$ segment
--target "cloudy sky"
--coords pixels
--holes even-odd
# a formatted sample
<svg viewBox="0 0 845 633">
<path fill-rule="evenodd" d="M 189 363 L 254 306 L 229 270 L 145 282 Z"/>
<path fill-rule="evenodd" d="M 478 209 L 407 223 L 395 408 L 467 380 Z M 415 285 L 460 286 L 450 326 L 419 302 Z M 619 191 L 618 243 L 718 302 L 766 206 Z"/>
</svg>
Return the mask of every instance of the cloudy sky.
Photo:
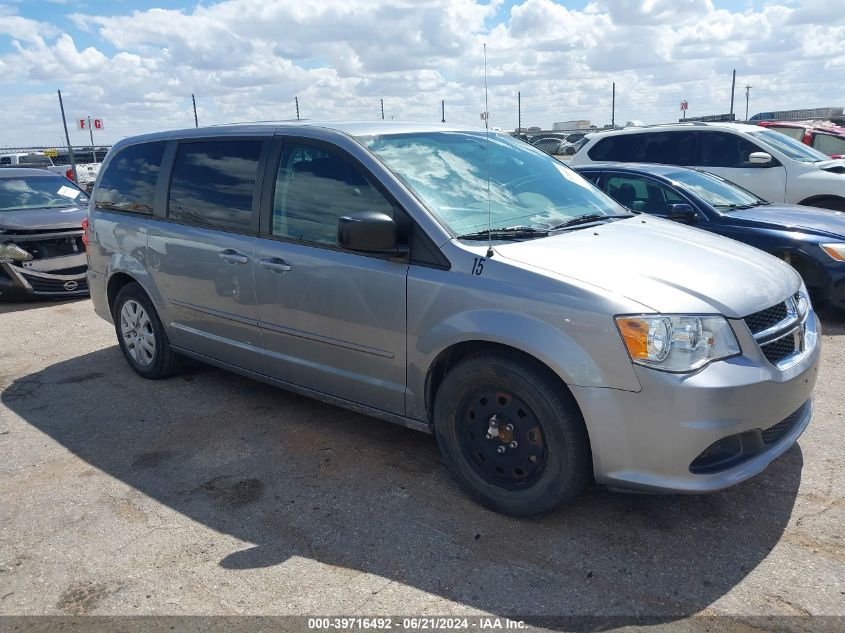
<svg viewBox="0 0 845 633">
<path fill-rule="evenodd" d="M 483 107 L 483 43 L 487 42 L 491 125 L 512 130 L 517 124 L 517 92 L 522 91 L 522 124 L 549 127 L 556 121 L 587 119 L 600 126 L 610 122 L 612 81 L 617 89 L 616 120 L 655 123 L 677 119 L 681 99 L 689 101 L 689 116 L 729 111 L 731 69 L 737 68 L 737 113 L 745 115 L 745 84 L 752 84 L 750 111 L 845 105 L 845 0 L 389 0 L 233 0 L 190 2 L 175 0 L 0 0 L 0 96 L 6 121 L 0 132 L 0 146 L 59 144 L 63 137 L 56 90 L 61 88 L 69 120 L 86 115 L 103 116 L 106 128 L 96 136 L 104 144 L 135 133 L 192 126 L 191 93 L 196 93 L 200 124 L 294 118 L 297 95 L 303 119 L 378 119 L 382 97 L 387 118 L 439 122 L 441 98 L 446 100 L 446 121 L 477 124 Z M 87 134 L 71 129 L 72 143 L 88 143 Z"/>
</svg>

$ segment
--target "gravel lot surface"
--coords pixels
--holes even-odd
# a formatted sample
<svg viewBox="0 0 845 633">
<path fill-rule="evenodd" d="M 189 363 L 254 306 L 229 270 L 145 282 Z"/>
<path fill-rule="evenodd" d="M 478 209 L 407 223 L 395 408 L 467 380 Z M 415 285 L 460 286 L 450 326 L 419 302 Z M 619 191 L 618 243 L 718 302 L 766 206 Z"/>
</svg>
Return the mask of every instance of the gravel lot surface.
<svg viewBox="0 0 845 633">
<path fill-rule="evenodd" d="M 818 628 L 805 615 L 845 615 L 845 322 L 835 315 L 823 319 L 823 353 L 814 420 L 798 444 L 755 479 L 722 493 L 690 497 L 616 494 L 595 486 L 574 505 L 539 520 L 518 520 L 494 514 L 468 501 L 448 477 L 432 437 L 325 405 L 195 362 L 172 379 L 151 383 L 136 376 L 121 357 L 112 327 L 94 315 L 90 302 L 0 305 L 0 615 L 285 615 L 511 615 L 541 625 L 540 616 L 621 615 L 614 625 L 632 623 L 635 616 L 662 616 L 674 622 L 693 615 L 732 615 L 730 630 L 759 630 L 741 619 L 760 615 L 799 616 L 782 620 L 794 629 Z M 608 628 L 591 620 L 579 628 Z"/>
</svg>

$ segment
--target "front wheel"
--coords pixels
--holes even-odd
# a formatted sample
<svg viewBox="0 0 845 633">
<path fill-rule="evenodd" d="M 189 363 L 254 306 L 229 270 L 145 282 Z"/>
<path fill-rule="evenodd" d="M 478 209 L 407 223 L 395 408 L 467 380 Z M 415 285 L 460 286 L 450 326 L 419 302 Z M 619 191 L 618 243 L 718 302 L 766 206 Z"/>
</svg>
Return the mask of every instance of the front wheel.
<svg viewBox="0 0 845 633">
<path fill-rule="evenodd" d="M 514 516 L 529 516 L 543 514 L 575 498 L 587 485 L 591 476 L 591 458 L 588 439 L 582 416 L 571 394 L 544 369 L 515 356 L 499 353 L 479 353 L 461 360 L 446 375 L 435 399 L 434 412 L 435 434 L 445 463 L 460 484 L 472 498 L 490 509 Z"/>
<path fill-rule="evenodd" d="M 113 318 L 120 347 L 127 361 L 134 371 L 145 378 L 152 379 L 164 378 L 173 374 L 178 368 L 182 357 L 173 352 L 160 320 L 151 301 L 138 283 L 130 283 L 121 288 L 115 300 Z"/>
</svg>

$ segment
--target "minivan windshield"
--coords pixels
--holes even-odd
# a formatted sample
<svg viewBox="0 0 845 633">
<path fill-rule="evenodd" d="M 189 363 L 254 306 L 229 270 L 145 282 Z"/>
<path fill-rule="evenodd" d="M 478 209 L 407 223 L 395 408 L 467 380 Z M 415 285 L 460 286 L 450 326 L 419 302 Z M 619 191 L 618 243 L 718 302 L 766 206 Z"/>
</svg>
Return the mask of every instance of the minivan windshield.
<svg viewBox="0 0 845 633">
<path fill-rule="evenodd" d="M 819 151 L 808 146 L 779 132 L 761 129 L 757 131 L 748 132 L 752 137 L 770 146 L 779 151 L 791 159 L 802 162 L 816 162 L 829 160 L 829 157 Z"/>
<path fill-rule="evenodd" d="M 0 177 L 0 212 L 34 209 L 80 207 L 88 204 L 88 196 L 72 182 L 60 176 L 47 175 L 43 176 L 9 177 L 4 178 Z"/>
<path fill-rule="evenodd" d="M 691 170 L 685 170 L 672 173 L 667 175 L 678 187 L 688 191 L 711 205 L 719 211 L 729 211 L 742 208 L 748 208 L 767 203 L 750 192 L 730 182 L 716 176 L 703 172 Z"/>
<path fill-rule="evenodd" d="M 566 225 L 579 226 L 575 218 L 600 221 L 606 218 L 631 216 L 629 212 L 557 160 L 524 142 L 503 134 L 489 133 L 489 141 L 484 131 L 437 131 L 366 136 L 357 139 L 395 173 L 447 227 L 458 236 L 484 231 L 488 228 L 488 199 L 489 203 L 489 226 L 492 230 L 525 227 L 536 230 L 534 235 Z"/>
</svg>

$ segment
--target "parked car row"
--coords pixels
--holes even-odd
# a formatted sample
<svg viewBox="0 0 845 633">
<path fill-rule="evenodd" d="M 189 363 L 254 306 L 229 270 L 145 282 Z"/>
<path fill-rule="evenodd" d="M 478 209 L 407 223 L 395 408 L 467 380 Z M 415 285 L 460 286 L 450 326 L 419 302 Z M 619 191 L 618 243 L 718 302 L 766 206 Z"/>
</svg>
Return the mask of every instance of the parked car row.
<svg viewBox="0 0 845 633">
<path fill-rule="evenodd" d="M 73 167 L 69 164 L 55 164 L 52 159 L 43 152 L 13 152 L 0 154 L 0 168 L 6 167 L 41 168 L 64 176 L 68 179 L 77 183 L 85 190 L 90 192 L 100 168 L 100 163 L 95 162 L 89 163 L 76 163 L 76 178 L 74 178 Z"/>
<path fill-rule="evenodd" d="M 736 183 L 763 199 L 773 202 L 785 202 L 845 211 L 845 162 L 834 159 L 798 141 L 772 130 L 743 124 L 694 122 L 633 128 L 592 134 L 585 145 L 571 158 L 570 165 L 609 163 L 656 163 L 700 168 Z"/>
</svg>

